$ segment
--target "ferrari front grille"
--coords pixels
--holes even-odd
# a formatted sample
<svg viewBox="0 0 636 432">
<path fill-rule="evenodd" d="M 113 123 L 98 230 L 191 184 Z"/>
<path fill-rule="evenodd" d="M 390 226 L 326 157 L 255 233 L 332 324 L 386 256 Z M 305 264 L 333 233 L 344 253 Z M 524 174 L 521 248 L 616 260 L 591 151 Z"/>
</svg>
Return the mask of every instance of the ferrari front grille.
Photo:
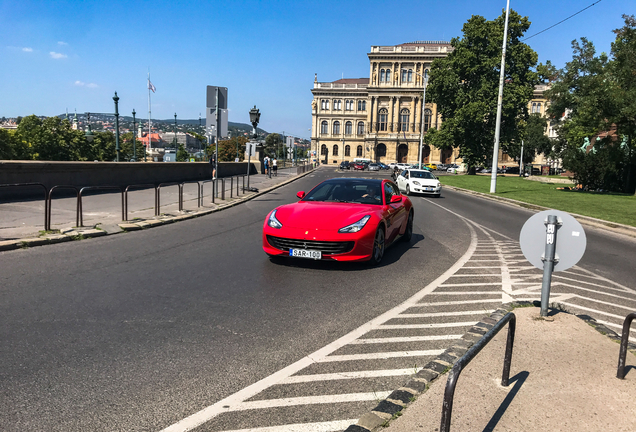
<svg viewBox="0 0 636 432">
<path fill-rule="evenodd" d="M 271 246 L 279 250 L 288 251 L 291 249 L 303 249 L 318 250 L 325 254 L 338 254 L 350 252 L 354 246 L 354 241 L 343 241 L 339 242 L 335 241 L 321 241 L 303 240 L 284 238 L 267 235 L 267 240 Z"/>
</svg>

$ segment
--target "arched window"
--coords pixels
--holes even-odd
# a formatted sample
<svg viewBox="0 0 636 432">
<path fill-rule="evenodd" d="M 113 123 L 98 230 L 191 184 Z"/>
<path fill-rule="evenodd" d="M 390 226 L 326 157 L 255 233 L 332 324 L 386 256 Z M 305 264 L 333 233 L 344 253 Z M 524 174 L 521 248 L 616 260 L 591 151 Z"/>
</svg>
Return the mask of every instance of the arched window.
<svg viewBox="0 0 636 432">
<path fill-rule="evenodd" d="M 334 156 L 338 156 L 338 145 L 333 145 L 333 149 L 332 154 Z"/>
<path fill-rule="evenodd" d="M 357 146 L 357 151 L 356 155 L 357 157 L 361 157 L 362 155 L 362 146 L 360 145 Z"/>
<path fill-rule="evenodd" d="M 537 103 L 537 112 L 540 113 L 541 113 L 541 103 L 539 103 L 541 102 Z"/>
<path fill-rule="evenodd" d="M 357 135 L 363 135 L 364 133 L 364 123 L 362 122 L 358 122 L 357 129 Z"/>
<path fill-rule="evenodd" d="M 536 111 L 536 103 L 533 102 L 532 105 L 531 113 L 535 113 Z"/>
<path fill-rule="evenodd" d="M 388 121 L 388 110 L 385 108 L 383 108 L 379 110 L 378 117 L 378 125 L 377 130 L 380 131 L 387 131 Z"/>
<path fill-rule="evenodd" d="M 413 73 L 412 69 L 409 69 L 408 72 L 408 82 L 412 82 L 413 80 Z"/>
<path fill-rule="evenodd" d="M 352 100 L 346 100 L 345 103 L 345 110 L 349 111 L 353 111 L 354 107 L 354 101 Z"/>
<path fill-rule="evenodd" d="M 409 110 L 405 108 L 400 111 L 400 122 L 399 127 L 400 127 L 399 131 L 403 131 L 405 132 L 409 130 L 410 111 Z"/>
<path fill-rule="evenodd" d="M 426 131 L 431 127 L 432 113 L 430 109 L 425 109 L 424 114 L 424 131 Z"/>
<path fill-rule="evenodd" d="M 334 100 L 333 103 L 334 110 L 342 110 L 342 101 L 340 100 Z"/>
<path fill-rule="evenodd" d="M 391 70 L 389 69 L 388 68 L 385 72 L 385 81 L 387 82 L 391 82 Z"/>
<path fill-rule="evenodd" d="M 328 122 L 326 121 L 322 121 L 321 124 L 321 134 L 328 134 Z"/>
<path fill-rule="evenodd" d="M 339 135 L 340 133 L 340 123 L 339 121 L 335 121 L 333 124 L 333 135 Z"/>
<path fill-rule="evenodd" d="M 345 134 L 348 135 L 352 135 L 352 123 L 351 121 L 347 121 L 345 124 Z"/>
<path fill-rule="evenodd" d="M 329 108 L 329 100 L 321 100 L 321 109 L 326 110 L 330 109 Z"/>
<path fill-rule="evenodd" d="M 324 143 L 321 147 L 321 155 L 327 155 L 327 147 Z"/>
<path fill-rule="evenodd" d="M 406 69 L 402 69 L 402 82 L 407 82 L 408 72 Z"/>
<path fill-rule="evenodd" d="M 384 82 L 385 81 L 384 76 L 385 78 L 385 69 L 381 69 L 380 74 L 380 82 Z"/>
<path fill-rule="evenodd" d="M 351 146 L 347 145 L 345 147 L 345 156 L 350 156 L 350 147 Z"/>
<path fill-rule="evenodd" d="M 386 155 L 386 145 L 382 143 L 380 145 L 379 143 L 376 149 L 376 156 L 381 157 L 385 157 Z"/>
</svg>

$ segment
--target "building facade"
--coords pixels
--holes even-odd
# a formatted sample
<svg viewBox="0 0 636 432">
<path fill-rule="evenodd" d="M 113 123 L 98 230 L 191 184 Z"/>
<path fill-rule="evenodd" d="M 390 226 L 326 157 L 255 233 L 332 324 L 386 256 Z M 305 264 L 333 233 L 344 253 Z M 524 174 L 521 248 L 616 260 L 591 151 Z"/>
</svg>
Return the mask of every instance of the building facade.
<svg viewBox="0 0 636 432">
<path fill-rule="evenodd" d="M 343 79 L 332 82 L 318 82 L 316 76 L 312 93 L 312 157 L 328 164 L 335 164 L 360 158 L 386 163 L 396 162 L 411 163 L 448 163 L 458 162 L 457 157 L 458 150 L 441 150 L 424 145 L 420 148 L 420 139 L 430 127 L 440 128 L 441 120 L 436 105 L 423 100 L 424 83 L 433 61 L 449 54 L 453 49 L 447 41 L 421 41 L 393 46 L 372 46 L 369 55 L 370 78 Z"/>
</svg>

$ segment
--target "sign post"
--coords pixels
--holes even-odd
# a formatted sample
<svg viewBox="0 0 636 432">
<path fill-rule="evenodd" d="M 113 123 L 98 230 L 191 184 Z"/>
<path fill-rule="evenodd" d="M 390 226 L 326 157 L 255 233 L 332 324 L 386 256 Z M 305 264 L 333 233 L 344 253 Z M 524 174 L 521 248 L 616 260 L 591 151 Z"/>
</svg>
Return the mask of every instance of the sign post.
<svg viewBox="0 0 636 432">
<path fill-rule="evenodd" d="M 525 222 L 520 234 L 520 246 L 525 257 L 533 266 L 543 270 L 541 297 L 541 316 L 547 316 L 551 285 L 552 273 L 556 271 L 564 271 L 576 264 L 584 254 L 586 247 L 586 236 L 582 226 L 570 214 L 556 210 L 547 210 L 534 215 Z M 558 243 L 557 241 L 557 232 L 560 232 Z"/>
</svg>

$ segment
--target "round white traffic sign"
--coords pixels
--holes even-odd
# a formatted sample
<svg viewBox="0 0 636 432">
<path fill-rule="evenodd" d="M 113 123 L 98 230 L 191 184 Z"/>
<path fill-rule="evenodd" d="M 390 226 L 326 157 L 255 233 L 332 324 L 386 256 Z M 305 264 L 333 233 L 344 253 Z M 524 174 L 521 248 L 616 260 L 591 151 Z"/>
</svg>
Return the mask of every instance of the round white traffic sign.
<svg viewBox="0 0 636 432">
<path fill-rule="evenodd" d="M 578 262 L 584 254 L 586 247 L 586 236 L 581 224 L 568 213 L 556 210 L 547 210 L 538 213 L 529 218 L 524 225 L 521 231 L 519 240 L 521 249 L 526 259 L 535 267 L 543 269 L 543 259 L 547 242 L 551 234 L 546 232 L 546 222 L 549 215 L 557 216 L 559 224 L 556 234 L 556 247 L 555 262 L 553 271 L 560 271 L 567 270 Z"/>
</svg>

